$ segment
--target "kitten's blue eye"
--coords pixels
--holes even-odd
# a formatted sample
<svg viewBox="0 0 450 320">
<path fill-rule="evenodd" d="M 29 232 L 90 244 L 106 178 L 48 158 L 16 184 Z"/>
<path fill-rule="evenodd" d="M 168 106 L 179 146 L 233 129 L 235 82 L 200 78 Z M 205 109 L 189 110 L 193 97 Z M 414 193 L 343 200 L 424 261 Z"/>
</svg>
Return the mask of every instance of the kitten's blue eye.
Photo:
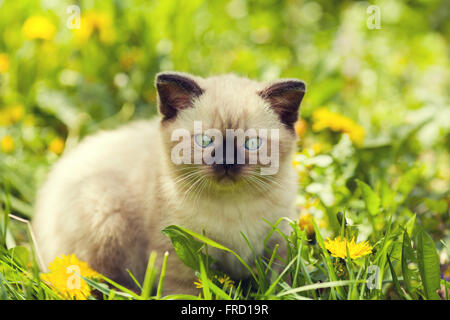
<svg viewBox="0 0 450 320">
<path fill-rule="evenodd" d="M 203 148 L 205 148 L 209 146 L 213 143 L 213 139 L 209 136 L 204 134 L 198 134 L 194 136 L 195 143 L 199 146 Z"/>
<path fill-rule="evenodd" d="M 252 151 L 256 150 L 260 148 L 262 143 L 262 139 L 261 139 L 257 137 L 251 137 L 253 138 L 248 138 L 245 142 L 245 148 L 248 150 Z"/>
</svg>

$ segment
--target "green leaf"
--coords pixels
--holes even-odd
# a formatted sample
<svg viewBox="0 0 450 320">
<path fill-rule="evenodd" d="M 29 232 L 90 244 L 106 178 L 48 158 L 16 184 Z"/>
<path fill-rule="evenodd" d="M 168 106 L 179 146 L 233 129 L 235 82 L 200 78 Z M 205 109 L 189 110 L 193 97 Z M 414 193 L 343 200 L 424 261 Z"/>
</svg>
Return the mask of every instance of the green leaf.
<svg viewBox="0 0 450 320">
<path fill-rule="evenodd" d="M 339 288 L 343 286 L 348 286 L 354 284 L 364 284 L 366 280 L 344 280 L 338 281 L 332 281 L 328 282 L 318 283 L 310 285 L 306 285 L 301 287 L 282 292 L 277 295 L 279 297 L 295 293 L 326 288 Z"/>
<path fill-rule="evenodd" d="M 387 255 L 387 259 L 391 273 L 392 279 L 396 290 L 398 295 L 401 297 L 404 297 L 404 295 L 401 289 L 401 287 L 396 274 L 389 255 Z"/>
<path fill-rule="evenodd" d="M 141 297 L 132 291 L 112 280 L 103 275 L 99 274 L 99 278 L 103 280 L 112 286 L 122 291 L 121 293 L 117 292 L 114 294 L 119 295 L 128 296 L 138 300 L 142 299 L 141 298 Z M 98 290 L 107 295 L 109 295 L 109 293 L 110 289 L 106 286 L 102 286 L 95 281 L 94 280 L 83 277 L 84 280 L 89 284 Z"/>
<path fill-rule="evenodd" d="M 411 246 L 411 241 L 406 230 L 405 230 L 403 234 L 402 255 L 401 259 L 402 273 L 406 291 L 410 294 L 413 299 L 417 299 L 417 296 L 413 287 L 412 282 L 415 278 L 414 271 L 409 268 L 409 265 L 412 263 L 417 264 L 417 260 L 414 251 Z"/>
<path fill-rule="evenodd" d="M 8 295 L 7 290 L 5 286 L 6 281 L 5 281 L 3 276 L 1 272 L 0 275 L 0 299 L 3 300 L 8 300 Z"/>
<path fill-rule="evenodd" d="M 416 214 L 414 214 L 408 221 L 406 224 L 406 231 L 408 232 L 409 238 L 410 236 L 411 238 L 414 227 L 416 219 Z"/>
<path fill-rule="evenodd" d="M 434 243 L 433 239 L 423 229 L 418 233 L 417 249 L 419 270 L 420 272 L 424 289 L 425 297 L 430 300 L 440 300 L 440 298 L 436 291 L 440 288 L 440 266 L 439 259 Z"/>
<path fill-rule="evenodd" d="M 378 214 L 380 210 L 380 205 L 381 201 L 378 195 L 373 191 L 371 187 L 362 181 L 360 180 L 356 180 L 362 193 L 365 203 L 367 211 L 373 216 Z"/>
<path fill-rule="evenodd" d="M 165 228 L 162 232 L 170 237 L 175 246 L 176 245 L 183 256 L 182 261 L 184 259 L 188 260 L 192 258 L 193 253 L 192 249 L 184 250 L 182 246 L 186 246 L 182 241 L 187 241 L 193 246 L 199 248 L 195 251 L 197 252 L 201 249 L 203 245 L 199 242 L 194 239 L 197 239 L 209 246 L 231 253 L 243 264 L 257 282 L 258 280 L 252 269 L 240 256 L 232 250 L 208 238 L 193 231 L 184 228 L 179 226 L 172 225 Z M 210 257 L 208 261 L 213 262 Z M 177 248 L 175 248 L 176 253 L 178 254 Z M 196 266 L 195 270 L 198 270 Z M 181 244 L 179 243 L 181 240 Z"/>
<path fill-rule="evenodd" d="M 425 199 L 425 204 L 429 210 L 433 211 L 440 214 L 445 214 L 448 210 L 448 204 L 446 200 L 444 199 L 437 200 L 431 199 Z"/>
<path fill-rule="evenodd" d="M 166 272 L 167 266 L 167 262 L 169 253 L 166 251 L 164 255 L 162 267 L 160 275 L 160 277 L 157 289 L 157 296 L 156 294 L 157 299 L 160 299 L 162 296 L 162 292 L 165 279 Z"/>
<path fill-rule="evenodd" d="M 209 280 L 203 263 L 200 257 L 199 256 L 200 274 L 200 278 L 202 282 L 202 286 L 204 298 L 207 300 L 211 300 L 213 298 L 212 297 L 209 285 L 210 284 L 208 280 Z"/>
<path fill-rule="evenodd" d="M 178 256 L 183 262 L 187 266 L 194 270 L 199 270 L 199 260 L 198 252 L 202 249 L 203 245 L 202 243 L 194 239 L 194 237 L 187 233 L 179 227 L 172 225 L 162 230 L 163 234 L 169 237 L 172 242 L 175 251 Z"/>
<path fill-rule="evenodd" d="M 27 203 L 10 194 L 8 194 L 10 205 L 13 210 L 10 211 L 18 212 L 23 213 L 21 214 L 27 218 L 28 218 L 32 217 L 33 211 L 32 207 Z M 0 190 L 0 203 L 2 199 L 6 197 L 6 194 L 4 193 Z"/>
<path fill-rule="evenodd" d="M 271 285 L 264 295 L 266 296 L 270 296 L 274 291 L 276 287 L 281 280 L 285 273 L 289 270 L 292 265 L 297 259 L 297 257 L 296 257 L 290 261 L 290 262 L 284 269 L 277 278 Z"/>
<path fill-rule="evenodd" d="M 400 203 L 404 202 L 410 193 L 417 183 L 420 178 L 421 173 L 422 169 L 418 167 L 414 167 L 408 171 L 403 175 L 398 183 L 396 190 L 399 192 L 401 196 Z"/>
<path fill-rule="evenodd" d="M 215 299 L 219 298 L 225 300 L 231 300 L 230 296 L 222 289 L 217 286 L 208 278 L 206 276 L 204 277 L 201 276 L 202 286 L 203 284 L 203 290 L 207 289 L 210 293 L 204 294 L 205 299 L 211 299 L 211 292 L 215 294 Z M 208 294 L 209 294 L 209 298 L 206 298 Z"/>
<path fill-rule="evenodd" d="M 385 179 L 382 179 L 380 183 L 380 188 L 379 188 L 381 204 L 382 208 L 386 209 L 393 208 L 395 204 L 395 192 L 391 189 L 389 185 Z"/>
<path fill-rule="evenodd" d="M 156 258 L 157 256 L 156 251 L 152 251 L 149 258 L 143 284 L 142 288 L 141 297 L 146 300 L 149 299 L 155 278 L 156 274 L 155 266 Z"/>
<path fill-rule="evenodd" d="M 27 248 L 23 246 L 16 246 L 8 250 L 11 255 L 12 258 L 16 261 L 22 266 L 26 266 L 29 261 L 30 263 L 30 254 Z"/>
<path fill-rule="evenodd" d="M 338 278 L 335 272 L 335 270 L 330 257 L 324 243 L 324 241 L 320 233 L 320 231 L 314 219 L 313 218 L 312 222 L 314 227 L 316 238 L 316 240 L 322 250 L 322 251 L 328 271 L 329 279 L 333 282 L 337 282 Z M 336 289 L 338 293 L 341 298 L 345 296 L 343 291 L 342 288 L 338 287 Z"/>
</svg>

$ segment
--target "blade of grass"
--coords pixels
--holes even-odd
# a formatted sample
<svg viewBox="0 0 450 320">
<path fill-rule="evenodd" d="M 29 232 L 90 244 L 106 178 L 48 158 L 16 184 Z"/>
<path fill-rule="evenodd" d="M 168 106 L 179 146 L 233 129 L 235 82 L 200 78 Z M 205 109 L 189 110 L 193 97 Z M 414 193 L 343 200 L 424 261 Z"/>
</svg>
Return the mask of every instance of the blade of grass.
<svg viewBox="0 0 450 320">
<path fill-rule="evenodd" d="M 33 258 L 37 258 L 36 260 L 41 271 L 42 272 L 47 272 L 47 269 L 39 249 L 33 229 L 31 223 L 27 220 L 9 213 L 9 217 L 25 224 L 26 223 L 28 236 L 32 243 L 31 249 L 33 256 Z"/>
<path fill-rule="evenodd" d="M 110 279 L 105 276 L 100 274 L 100 279 L 101 279 L 118 289 L 124 293 L 129 295 L 135 299 L 137 300 L 141 300 L 142 299 L 141 296 L 138 295 L 132 291 L 125 287 Z M 115 293 L 118 294 L 118 293 L 119 292 Z"/>
<path fill-rule="evenodd" d="M 270 258 L 265 271 L 265 275 L 267 276 L 269 271 L 270 271 L 272 265 L 274 260 L 279 247 L 279 244 L 276 244 L 273 250 Z"/>
<path fill-rule="evenodd" d="M 182 227 L 177 226 L 178 228 L 196 238 L 202 242 L 206 244 L 221 250 L 226 251 L 233 254 L 246 268 L 250 273 L 255 280 L 256 281 L 258 281 L 258 279 L 254 273 L 251 267 L 236 253 L 232 250 L 210 239 L 195 232 L 189 230 Z"/>
<path fill-rule="evenodd" d="M 162 298 L 161 300 L 202 300 L 198 297 L 193 295 L 180 294 L 177 294 L 173 295 L 168 295 Z"/>
<path fill-rule="evenodd" d="M 110 296 L 109 295 L 113 289 L 109 289 L 107 286 L 101 285 L 95 281 L 91 279 L 87 278 L 81 276 L 82 279 L 86 281 L 89 285 L 102 293 L 108 296 Z M 128 299 L 132 297 L 133 296 L 129 294 L 124 292 L 117 292 L 116 290 L 115 295 L 119 295 L 125 298 L 129 298 Z"/>
<path fill-rule="evenodd" d="M 283 276 L 289 269 L 293 263 L 297 260 L 297 257 L 294 258 L 294 259 L 290 261 L 290 262 L 281 273 L 278 277 L 271 285 L 264 295 L 267 296 L 272 294 L 276 287 L 279 282 Z"/>
<path fill-rule="evenodd" d="M 401 287 L 396 274 L 393 266 L 389 255 L 387 255 L 387 259 L 391 273 L 392 281 L 393 279 L 394 286 L 396 290 L 398 295 L 403 298 L 405 298 L 401 289 Z"/>
<path fill-rule="evenodd" d="M 353 283 L 364 283 L 363 279 L 358 281 L 352 280 L 342 280 L 340 281 L 336 281 L 326 282 L 309 285 L 304 286 L 286 291 L 281 293 L 277 295 L 279 297 L 284 296 L 290 294 L 307 291 L 320 289 L 325 288 L 339 288 L 339 287 L 351 285 Z"/>
<path fill-rule="evenodd" d="M 127 272 L 130 277 L 139 289 L 142 291 L 142 287 L 140 283 L 139 283 L 135 277 L 129 269 L 126 269 Z"/>
<path fill-rule="evenodd" d="M 152 251 L 149 258 L 143 284 L 141 294 L 141 298 L 147 301 L 150 297 L 151 292 L 156 274 L 155 269 L 155 265 L 157 254 L 155 251 Z"/>
<path fill-rule="evenodd" d="M 213 299 L 212 298 L 211 292 L 209 286 L 210 286 L 210 282 L 208 280 L 208 276 L 207 276 L 203 262 L 203 261 L 200 256 L 199 258 L 200 272 L 200 278 L 202 283 L 202 287 L 203 291 L 204 299 L 209 300 Z"/>
<path fill-rule="evenodd" d="M 312 219 L 312 221 L 314 228 L 316 236 L 316 240 L 320 247 L 321 247 L 325 261 L 327 266 L 328 272 L 330 279 L 334 282 L 338 281 L 337 275 L 336 274 L 334 268 L 327 250 L 325 247 L 323 239 L 320 233 L 320 231 L 315 221 L 315 219 Z M 345 296 L 344 293 L 340 287 L 336 287 L 337 292 L 341 298 Z M 334 288 L 332 288 L 332 293 L 334 292 Z"/>
<path fill-rule="evenodd" d="M 346 242 L 346 255 L 347 253 L 346 260 L 346 265 L 348 272 L 350 281 L 354 281 L 354 275 L 352 262 L 348 246 L 348 242 Z M 348 300 L 351 300 L 352 286 L 352 284 L 350 284 L 349 287 L 349 289 L 347 297 Z"/>
<path fill-rule="evenodd" d="M 163 262 L 160 275 L 159 282 L 158 284 L 156 297 L 157 299 L 161 299 L 162 293 L 165 277 L 167 266 L 167 262 L 169 253 L 167 250 L 164 254 Z"/>
</svg>

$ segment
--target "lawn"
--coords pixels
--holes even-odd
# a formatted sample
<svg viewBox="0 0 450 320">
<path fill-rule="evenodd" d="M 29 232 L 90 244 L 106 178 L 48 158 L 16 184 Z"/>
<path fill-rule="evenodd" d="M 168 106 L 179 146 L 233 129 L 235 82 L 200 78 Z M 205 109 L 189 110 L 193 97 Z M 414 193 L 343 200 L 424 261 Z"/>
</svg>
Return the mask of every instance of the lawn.
<svg viewBox="0 0 450 320">
<path fill-rule="evenodd" d="M 313 1 L 292 0 L 170 1 L 126 0 L 122 1 L 50 1 L 0 1 L 0 299 L 301 299 L 342 300 L 449 299 L 450 291 L 450 97 L 450 70 L 449 66 L 450 12 L 448 1 Z M 285 78 L 301 78 L 308 86 L 295 129 L 300 140 L 292 164 L 298 172 L 297 220 L 289 220 L 290 233 L 284 234 L 273 224 L 272 232 L 281 233 L 287 257 L 277 260 L 277 249 L 264 258 L 256 255 L 251 267 L 229 248 L 180 226 L 168 226 L 162 232 L 171 239 L 184 263 L 197 272 L 198 295 L 163 295 L 165 265 L 155 265 L 156 252 L 151 252 L 145 280 L 136 292 L 124 288 L 70 256 L 55 260 L 48 275 L 41 271 L 30 225 L 36 193 L 53 163 L 85 137 L 102 129 L 112 129 L 136 119 L 149 119 L 157 114 L 154 81 L 156 73 L 166 70 L 184 71 L 203 76 L 225 73 L 234 73 L 263 81 Z M 240 282 L 212 269 L 207 249 L 212 247 L 229 251 L 249 269 L 251 279 Z M 65 283 L 75 275 L 82 287 L 72 291 L 57 283 Z M 66 265 L 80 264 L 79 273 L 66 273 Z"/>
</svg>

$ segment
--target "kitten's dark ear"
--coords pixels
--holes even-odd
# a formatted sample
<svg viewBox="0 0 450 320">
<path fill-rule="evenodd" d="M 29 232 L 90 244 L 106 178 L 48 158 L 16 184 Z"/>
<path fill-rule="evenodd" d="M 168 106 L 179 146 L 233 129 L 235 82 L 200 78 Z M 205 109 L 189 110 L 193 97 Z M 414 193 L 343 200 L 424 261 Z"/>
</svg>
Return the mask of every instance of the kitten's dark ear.
<svg viewBox="0 0 450 320">
<path fill-rule="evenodd" d="M 278 81 L 270 85 L 257 93 L 269 103 L 275 112 L 279 115 L 280 121 L 290 129 L 294 130 L 294 125 L 298 118 L 298 113 L 299 107 L 305 93 L 305 83 L 296 79 L 287 79 Z"/>
<path fill-rule="evenodd" d="M 178 111 L 188 108 L 192 106 L 193 99 L 201 95 L 203 91 L 195 81 L 195 80 L 186 74 L 176 73 L 159 73 L 156 78 L 156 83 L 159 99 L 159 109 L 164 117 L 164 121 L 175 117 Z"/>
</svg>

